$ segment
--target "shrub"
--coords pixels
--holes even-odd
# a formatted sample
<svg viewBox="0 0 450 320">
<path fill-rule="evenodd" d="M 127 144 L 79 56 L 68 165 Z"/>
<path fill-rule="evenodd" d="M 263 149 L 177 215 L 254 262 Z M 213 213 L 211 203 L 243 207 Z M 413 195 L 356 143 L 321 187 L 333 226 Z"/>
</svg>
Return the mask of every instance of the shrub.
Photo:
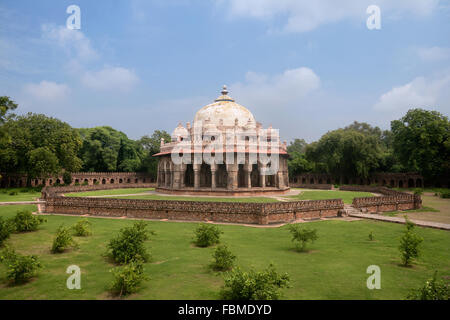
<svg viewBox="0 0 450 320">
<path fill-rule="evenodd" d="M 195 243 L 197 246 L 202 247 L 207 247 L 216 244 L 220 242 L 220 234 L 223 233 L 218 227 L 213 225 L 201 224 L 195 231 L 195 237 L 196 235 Z"/>
<path fill-rule="evenodd" d="M 295 242 L 295 243 L 297 250 L 301 251 L 305 251 L 306 245 L 309 242 L 314 242 L 318 238 L 317 234 L 317 230 L 313 229 L 310 229 L 306 227 L 302 227 L 298 224 L 290 224 L 289 227 L 289 231 L 291 232 L 292 236 L 292 241 Z"/>
<path fill-rule="evenodd" d="M 230 251 L 226 245 L 220 245 L 214 250 L 213 255 L 214 260 L 211 266 L 214 270 L 223 271 L 229 270 L 233 267 L 236 256 Z"/>
<path fill-rule="evenodd" d="M 72 182 L 72 176 L 70 172 L 65 171 L 63 174 L 63 181 L 65 185 L 70 185 Z"/>
<path fill-rule="evenodd" d="M 92 233 L 90 229 L 91 223 L 86 219 L 81 219 L 83 220 L 79 220 L 72 228 L 76 236 L 81 236 L 83 237 L 91 235 Z"/>
<path fill-rule="evenodd" d="M 88 185 L 88 181 L 85 181 L 81 184 L 84 186 Z"/>
<path fill-rule="evenodd" d="M 26 210 L 22 210 L 22 211 L 17 212 L 13 220 L 15 227 L 15 231 L 18 232 L 28 232 L 37 230 L 38 226 L 47 220 L 43 218 L 32 214 L 31 211 Z"/>
<path fill-rule="evenodd" d="M 119 296 L 126 295 L 136 292 L 142 281 L 149 279 L 144 274 L 143 261 L 139 259 L 136 260 L 132 260 L 129 264 L 122 267 L 117 267 L 109 271 L 114 275 L 114 279 L 110 289 L 112 293 Z"/>
<path fill-rule="evenodd" d="M 372 241 L 374 240 L 373 232 L 371 231 L 369 234 L 369 240 Z"/>
<path fill-rule="evenodd" d="M 443 191 L 440 193 L 440 197 L 443 198 L 447 199 L 450 198 L 450 191 Z"/>
<path fill-rule="evenodd" d="M 145 241 L 149 239 L 149 233 L 156 234 L 152 231 L 146 231 L 147 225 L 144 221 L 140 221 L 133 224 L 134 226 L 122 228 L 119 233 L 115 238 L 111 239 L 108 245 L 108 252 L 113 259 L 118 263 L 125 264 L 137 259 L 141 259 L 145 262 L 150 259 L 150 255 L 146 251 L 144 244 Z"/>
<path fill-rule="evenodd" d="M 78 244 L 74 241 L 70 232 L 70 229 L 61 225 L 57 230 L 56 236 L 53 241 L 51 252 L 54 253 L 61 253 L 63 252 L 70 247 L 74 248 L 78 247 Z"/>
<path fill-rule="evenodd" d="M 437 280 L 437 270 L 432 279 L 427 280 L 424 285 L 420 289 L 412 290 L 410 294 L 405 299 L 412 300 L 450 300 L 450 286 L 442 280 Z"/>
<path fill-rule="evenodd" d="M 408 220 L 405 215 L 406 223 L 406 230 L 400 240 L 400 244 L 399 249 L 401 253 L 402 262 L 404 266 L 409 266 L 413 259 L 418 257 L 420 252 L 419 249 L 419 245 L 422 243 L 423 239 L 414 232 L 415 224 Z"/>
<path fill-rule="evenodd" d="M 419 188 L 417 188 L 414 190 L 414 194 L 417 195 L 422 195 L 424 193 L 423 189 Z"/>
<path fill-rule="evenodd" d="M 14 232 L 15 229 L 14 224 L 11 219 L 6 220 L 2 219 L 4 218 L 0 216 L 0 246 L 2 246 L 4 242 L 8 239 L 11 233 Z"/>
<path fill-rule="evenodd" d="M 42 267 L 36 255 L 29 255 L 29 256 L 17 254 L 13 249 L 7 248 L 0 253 L 0 261 L 5 263 L 7 267 L 6 275 L 8 280 L 15 284 L 18 284 L 26 282 L 35 276 L 36 276 L 38 269 Z"/>
<path fill-rule="evenodd" d="M 281 296 L 281 288 L 289 287 L 289 277 L 287 273 L 281 275 L 277 273 L 274 266 L 271 263 L 266 270 L 257 272 L 252 269 L 248 272 L 244 272 L 238 267 L 227 273 L 224 278 L 225 283 L 220 293 L 222 299 L 229 300 L 278 300 Z"/>
<path fill-rule="evenodd" d="M 10 191 L 8 194 L 11 196 L 19 195 L 18 194 L 18 192 L 13 190 L 14 191 Z"/>
</svg>

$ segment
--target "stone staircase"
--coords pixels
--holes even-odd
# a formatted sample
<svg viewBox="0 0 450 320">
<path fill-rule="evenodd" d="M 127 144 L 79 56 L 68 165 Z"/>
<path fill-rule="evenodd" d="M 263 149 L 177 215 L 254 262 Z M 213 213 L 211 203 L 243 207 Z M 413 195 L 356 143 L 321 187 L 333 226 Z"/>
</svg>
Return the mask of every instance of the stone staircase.
<svg viewBox="0 0 450 320">
<path fill-rule="evenodd" d="M 351 205 L 346 204 L 345 203 L 344 208 L 345 215 L 350 216 L 358 215 L 361 214 L 361 211 L 351 206 Z"/>
</svg>

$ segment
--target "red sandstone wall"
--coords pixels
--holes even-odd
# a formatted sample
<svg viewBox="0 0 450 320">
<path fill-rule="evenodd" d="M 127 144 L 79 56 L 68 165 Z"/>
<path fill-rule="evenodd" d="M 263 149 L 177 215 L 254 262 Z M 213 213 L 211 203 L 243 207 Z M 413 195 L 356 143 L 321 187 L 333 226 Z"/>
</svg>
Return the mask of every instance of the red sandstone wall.
<svg viewBox="0 0 450 320">
<path fill-rule="evenodd" d="M 237 223 L 262 224 L 289 222 L 299 219 L 311 219 L 325 217 L 337 216 L 339 211 L 345 207 L 341 199 L 284 202 L 276 203 L 241 203 L 219 202 L 175 201 L 96 198 L 70 197 L 61 197 L 60 193 L 105 189 L 105 185 L 98 186 L 76 186 L 47 188 L 43 189 L 43 197 L 47 200 L 44 212 L 81 215 L 89 214 L 95 216 L 144 218 L 153 219 L 183 220 L 190 221 L 211 221 Z M 144 188 L 147 185 L 139 185 Z"/>
</svg>

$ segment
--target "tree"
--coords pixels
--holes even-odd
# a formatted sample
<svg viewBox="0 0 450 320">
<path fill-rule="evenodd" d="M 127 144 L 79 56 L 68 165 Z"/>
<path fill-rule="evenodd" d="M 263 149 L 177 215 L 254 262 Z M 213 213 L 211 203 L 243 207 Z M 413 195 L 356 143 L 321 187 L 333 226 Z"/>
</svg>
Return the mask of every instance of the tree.
<svg viewBox="0 0 450 320">
<path fill-rule="evenodd" d="M 424 240 L 414 232 L 415 224 L 408 220 L 408 219 L 405 215 L 406 230 L 400 240 L 400 244 L 399 249 L 401 253 L 402 261 L 404 266 L 408 266 L 414 258 L 418 257 L 420 252 L 419 250 L 419 246 Z"/>
<path fill-rule="evenodd" d="M 239 267 L 226 274 L 224 278 L 225 284 L 221 292 L 221 298 L 225 300 L 276 300 L 280 298 L 281 294 L 281 288 L 289 287 L 289 283 L 290 279 L 288 273 L 280 274 L 276 271 L 274 266 L 271 263 L 266 270 L 260 271 L 251 270 L 247 272 L 242 271 Z"/>
<path fill-rule="evenodd" d="M 61 170 L 57 156 L 46 147 L 41 147 L 31 150 L 28 154 L 29 159 L 28 168 L 28 173 L 31 178 L 37 177 L 41 177 L 46 178 L 49 176 L 56 174 Z"/>
<path fill-rule="evenodd" d="M 321 137 L 320 141 L 310 144 L 306 149 L 306 159 L 314 163 L 314 171 L 324 172 L 338 176 L 346 175 L 367 178 L 371 172 L 375 171 L 380 165 L 382 157 L 382 148 L 380 139 L 376 135 L 364 133 L 351 128 L 340 129 L 329 132 Z"/>
<path fill-rule="evenodd" d="M 300 154 L 303 154 L 305 151 L 307 144 L 305 140 L 303 139 L 294 139 L 294 141 L 290 143 L 290 144 L 287 148 L 287 152 L 290 154 L 296 152 Z"/>
<path fill-rule="evenodd" d="M 0 145 L 0 162 L 3 170 L 9 172 L 28 173 L 31 178 L 43 173 L 48 169 L 52 174 L 56 170 L 63 168 L 68 171 L 78 171 L 82 164 L 81 159 L 77 157 L 78 150 L 80 149 L 82 141 L 77 131 L 62 121 L 39 114 L 28 113 L 26 115 L 8 119 L 3 126 L 8 133 L 10 139 Z"/>
<path fill-rule="evenodd" d="M 6 114 L 11 111 L 16 109 L 18 106 L 15 102 L 8 97 L 6 96 L 0 96 L 0 124 L 4 122 L 5 120 Z"/>
<path fill-rule="evenodd" d="M 83 145 L 78 156 L 83 159 L 83 171 L 109 172 L 114 171 L 127 172 L 138 171 L 141 166 L 142 159 L 144 158 L 144 152 L 138 142 L 129 139 L 124 133 L 107 126 L 101 127 L 78 129 L 83 140 Z"/>
<path fill-rule="evenodd" d="M 301 251 L 305 251 L 306 245 L 309 242 L 314 242 L 318 238 L 317 234 L 317 230 L 304 227 L 302 227 L 298 224 L 290 224 L 289 227 L 289 231 L 291 232 L 292 236 L 292 241 L 295 242 L 297 250 Z"/>
<path fill-rule="evenodd" d="M 444 116 L 436 111 L 429 111 L 421 109 L 410 109 L 403 118 L 391 122 L 391 128 L 393 137 L 393 148 L 405 170 L 421 173 L 425 179 L 432 182 L 441 176 L 449 176 L 450 170 L 450 123 L 448 117 Z"/>
<path fill-rule="evenodd" d="M 148 173 L 156 179 L 157 175 L 157 168 L 158 162 L 157 158 L 153 157 L 153 155 L 159 153 L 160 151 L 161 138 L 164 138 L 165 142 L 170 142 L 171 140 L 170 135 L 165 131 L 155 130 L 153 134 L 149 137 L 148 135 L 142 137 L 138 142 L 144 151 L 143 162 L 142 160 L 140 171 Z"/>
</svg>

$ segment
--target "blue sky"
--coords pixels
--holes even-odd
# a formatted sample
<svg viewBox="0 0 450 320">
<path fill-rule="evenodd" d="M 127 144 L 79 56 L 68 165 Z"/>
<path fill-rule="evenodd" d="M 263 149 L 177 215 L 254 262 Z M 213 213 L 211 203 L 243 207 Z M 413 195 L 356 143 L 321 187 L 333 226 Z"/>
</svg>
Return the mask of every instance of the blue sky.
<svg viewBox="0 0 450 320">
<path fill-rule="evenodd" d="M 56 117 L 76 127 L 109 125 L 136 139 L 157 129 L 171 131 L 181 122 L 192 121 L 196 111 L 216 98 L 223 84 L 229 85 L 231 97 L 248 108 L 263 125 L 278 128 L 283 139 L 304 138 L 308 141 L 316 140 L 327 131 L 348 125 L 354 120 L 367 122 L 388 129 L 391 120 L 400 118 L 409 108 L 418 107 L 437 110 L 448 116 L 450 108 L 450 2 L 435 0 L 323 0 L 311 1 L 289 0 L 151 0 L 118 1 L 2 0 L 0 6 L 0 95 L 7 95 L 20 104 L 17 113 L 34 112 Z M 66 8 L 73 3 L 81 8 L 81 30 L 66 29 Z M 381 30 L 369 30 L 366 25 L 368 5 L 378 5 L 381 11 Z"/>
</svg>

